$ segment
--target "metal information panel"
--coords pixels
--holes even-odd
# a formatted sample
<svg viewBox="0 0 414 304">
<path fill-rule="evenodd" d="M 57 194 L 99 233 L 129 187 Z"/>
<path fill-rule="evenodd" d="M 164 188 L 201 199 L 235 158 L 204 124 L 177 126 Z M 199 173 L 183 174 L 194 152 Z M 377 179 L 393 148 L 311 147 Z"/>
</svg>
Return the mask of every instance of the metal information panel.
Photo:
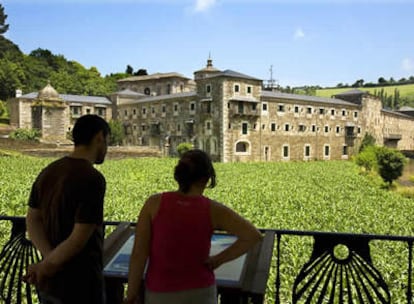
<svg viewBox="0 0 414 304">
<path fill-rule="evenodd" d="M 104 269 L 104 273 L 106 276 L 110 276 L 127 278 L 129 265 L 130 255 L 132 251 L 134 240 L 134 234 L 132 234 L 125 242 L 107 264 Z M 220 284 L 231 285 L 238 285 L 242 279 L 244 272 L 246 257 L 246 253 L 238 258 L 222 265 L 215 270 L 216 281 Z M 236 241 L 236 237 L 232 235 L 222 234 L 213 234 L 211 241 L 210 255 L 214 255 L 222 251 Z"/>
</svg>

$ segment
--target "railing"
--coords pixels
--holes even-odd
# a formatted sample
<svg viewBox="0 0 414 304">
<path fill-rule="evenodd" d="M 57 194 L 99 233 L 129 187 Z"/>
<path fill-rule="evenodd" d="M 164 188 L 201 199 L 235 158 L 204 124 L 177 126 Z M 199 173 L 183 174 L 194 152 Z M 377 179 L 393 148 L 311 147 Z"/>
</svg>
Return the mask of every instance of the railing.
<svg viewBox="0 0 414 304">
<path fill-rule="evenodd" d="M 402 288 L 405 295 L 404 303 L 413 304 L 413 267 L 413 248 L 414 236 L 398 236 L 363 234 L 340 233 L 262 229 L 262 231 L 273 231 L 276 236 L 276 242 L 273 254 L 275 271 L 275 278 L 270 282 L 274 289 L 271 296 L 276 304 L 289 302 L 290 303 L 398 303 L 393 299 L 389 287 L 391 283 L 384 278 L 384 271 L 381 272 L 375 264 L 371 254 L 372 241 L 378 241 L 386 243 L 391 242 L 401 244 L 406 250 L 406 260 L 398 258 L 398 265 L 404 278 L 395 284 Z M 12 224 L 9 240 L 3 245 L 0 254 L 0 302 L 9 303 L 32 303 L 32 297 L 37 297 L 34 288 L 22 282 L 20 278 L 29 264 L 40 260 L 37 252 L 26 238 L 26 230 L 24 217 L 18 217 L 0 216 L 0 236 L 5 235 L 3 223 L 9 220 Z M 311 252 L 308 259 L 308 254 L 303 255 L 304 263 L 300 263 L 298 272 L 294 274 L 293 286 L 288 286 L 290 293 L 289 299 L 282 298 L 282 288 L 286 275 L 283 271 L 288 265 L 283 263 L 283 253 L 293 249 L 282 243 L 291 237 L 310 238 L 312 241 L 309 248 Z M 106 230 L 113 228 L 121 222 L 115 221 L 105 221 Z"/>
</svg>

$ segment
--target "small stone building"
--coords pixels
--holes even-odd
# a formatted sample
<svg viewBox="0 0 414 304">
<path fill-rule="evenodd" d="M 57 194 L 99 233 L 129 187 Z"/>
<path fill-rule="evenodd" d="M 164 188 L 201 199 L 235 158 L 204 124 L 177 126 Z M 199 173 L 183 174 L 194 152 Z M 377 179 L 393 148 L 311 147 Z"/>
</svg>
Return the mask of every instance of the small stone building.
<svg viewBox="0 0 414 304">
<path fill-rule="evenodd" d="M 10 109 L 10 122 L 11 126 L 17 128 L 36 129 L 42 132 L 41 140 L 45 142 L 62 143 L 70 143 L 67 139 L 68 132 L 70 132 L 77 118 L 85 114 L 97 114 L 109 121 L 112 117 L 112 103 L 107 97 L 71 95 L 60 94 L 48 83 L 42 90 L 23 95 L 17 92 L 16 97 L 9 101 Z"/>
</svg>

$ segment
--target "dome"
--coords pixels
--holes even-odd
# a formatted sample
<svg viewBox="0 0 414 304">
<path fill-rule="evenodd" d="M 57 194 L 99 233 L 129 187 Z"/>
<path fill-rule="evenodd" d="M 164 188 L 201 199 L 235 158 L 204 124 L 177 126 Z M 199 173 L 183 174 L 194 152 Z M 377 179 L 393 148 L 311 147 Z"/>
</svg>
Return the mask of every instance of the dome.
<svg viewBox="0 0 414 304">
<path fill-rule="evenodd" d="M 51 85 L 49 81 L 48 83 L 43 89 L 39 91 L 37 98 L 40 99 L 60 99 L 59 94 Z"/>
</svg>

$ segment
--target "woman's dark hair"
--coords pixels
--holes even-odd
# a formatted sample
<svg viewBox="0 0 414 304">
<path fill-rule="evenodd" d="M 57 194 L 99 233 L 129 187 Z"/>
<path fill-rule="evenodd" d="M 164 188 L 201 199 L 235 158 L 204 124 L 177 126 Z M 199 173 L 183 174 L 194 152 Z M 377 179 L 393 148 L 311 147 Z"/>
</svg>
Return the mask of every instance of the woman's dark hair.
<svg viewBox="0 0 414 304">
<path fill-rule="evenodd" d="M 82 145 L 89 145 L 96 134 L 102 131 L 105 138 L 110 132 L 110 128 L 108 123 L 101 117 L 97 115 L 93 114 L 86 114 L 88 115 L 81 116 L 76 122 L 72 131 L 72 135 L 75 146 Z"/>
<path fill-rule="evenodd" d="M 183 153 L 178 163 L 175 168 L 174 173 L 174 179 L 178 182 L 179 186 L 179 190 L 185 193 L 189 191 L 192 184 L 200 181 L 205 180 L 206 183 L 210 180 L 209 188 L 214 188 L 216 184 L 216 176 L 214 168 L 211 160 L 208 154 L 202 150 L 194 149 Z"/>
</svg>

